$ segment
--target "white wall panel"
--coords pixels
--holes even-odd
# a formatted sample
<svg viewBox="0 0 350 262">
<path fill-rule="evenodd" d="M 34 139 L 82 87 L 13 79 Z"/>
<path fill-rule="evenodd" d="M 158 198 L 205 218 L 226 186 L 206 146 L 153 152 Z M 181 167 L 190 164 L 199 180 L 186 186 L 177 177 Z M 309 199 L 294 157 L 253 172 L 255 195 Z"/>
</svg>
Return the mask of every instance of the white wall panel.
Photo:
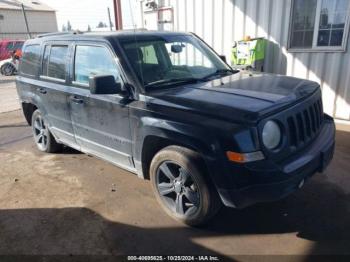
<svg viewBox="0 0 350 262">
<path fill-rule="evenodd" d="M 232 40 L 233 38 L 232 34 L 233 30 L 232 31 L 233 26 L 226 26 L 228 25 L 232 25 L 233 23 L 233 10 L 234 4 L 233 6 L 233 1 L 229 0 L 224 0 L 223 3 L 223 20 L 222 18 L 223 24 L 222 31 L 223 37 L 221 45 L 221 50 L 220 54 L 225 55 L 227 59 L 227 61 L 230 61 L 231 57 L 231 49 L 233 44 Z"/>
<path fill-rule="evenodd" d="M 24 19 L 22 11 L 18 10 L 14 10 L 0 9 L 0 14 L 4 17 L 0 22 L 0 38 L 27 38 L 26 31 L 27 33 Z M 56 16 L 55 12 L 43 11 L 33 11 L 27 10 L 26 12 L 29 28 L 29 29 L 34 35 L 42 33 L 53 32 L 57 31 L 57 23 Z"/>
</svg>

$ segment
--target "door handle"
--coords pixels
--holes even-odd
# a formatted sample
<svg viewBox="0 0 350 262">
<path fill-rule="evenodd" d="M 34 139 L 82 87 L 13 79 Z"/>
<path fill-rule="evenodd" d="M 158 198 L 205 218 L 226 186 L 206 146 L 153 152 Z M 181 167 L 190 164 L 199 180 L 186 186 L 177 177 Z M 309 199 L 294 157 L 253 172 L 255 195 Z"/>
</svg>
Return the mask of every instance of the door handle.
<svg viewBox="0 0 350 262">
<path fill-rule="evenodd" d="M 84 102 L 83 99 L 80 98 L 76 96 L 72 96 L 71 99 L 71 101 L 77 104 L 82 104 Z"/>
<path fill-rule="evenodd" d="M 48 92 L 43 88 L 38 88 L 37 91 L 42 94 L 46 94 Z"/>
</svg>

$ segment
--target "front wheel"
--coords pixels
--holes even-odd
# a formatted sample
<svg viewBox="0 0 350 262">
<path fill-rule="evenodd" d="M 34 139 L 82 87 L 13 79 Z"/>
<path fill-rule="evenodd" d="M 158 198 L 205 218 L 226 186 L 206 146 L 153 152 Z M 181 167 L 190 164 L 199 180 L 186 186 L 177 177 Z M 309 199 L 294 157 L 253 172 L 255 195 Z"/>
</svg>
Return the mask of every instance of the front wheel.
<svg viewBox="0 0 350 262">
<path fill-rule="evenodd" d="M 15 74 L 16 70 L 15 66 L 11 63 L 8 62 L 1 66 L 1 73 L 6 76 L 10 76 Z"/>
<path fill-rule="evenodd" d="M 42 113 L 38 109 L 33 112 L 31 125 L 32 123 L 32 129 L 35 143 L 36 143 L 38 149 L 43 152 L 52 153 L 57 152 L 61 150 L 62 146 L 61 144 L 57 143 L 55 139 L 49 130 L 46 122 L 42 115 Z"/>
<path fill-rule="evenodd" d="M 205 169 L 201 165 L 202 163 L 197 153 L 189 149 L 177 146 L 170 146 L 165 148 L 156 154 L 151 163 L 150 174 L 153 190 L 158 201 L 166 212 L 173 218 L 191 226 L 195 226 L 200 225 L 208 221 L 211 217 L 215 215 L 221 206 L 221 202 L 216 191 L 205 175 Z"/>
</svg>

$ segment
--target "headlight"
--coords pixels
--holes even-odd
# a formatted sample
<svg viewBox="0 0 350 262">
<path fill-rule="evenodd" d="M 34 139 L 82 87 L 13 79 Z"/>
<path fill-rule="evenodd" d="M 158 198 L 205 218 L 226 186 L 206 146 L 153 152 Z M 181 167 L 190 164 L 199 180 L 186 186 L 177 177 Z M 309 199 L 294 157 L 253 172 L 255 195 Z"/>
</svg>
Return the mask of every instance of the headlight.
<svg viewBox="0 0 350 262">
<path fill-rule="evenodd" d="M 281 131 L 279 125 L 275 122 L 270 120 L 265 123 L 262 133 L 262 137 L 263 143 L 268 149 L 273 149 L 277 147 L 280 144 L 281 140 Z"/>
</svg>

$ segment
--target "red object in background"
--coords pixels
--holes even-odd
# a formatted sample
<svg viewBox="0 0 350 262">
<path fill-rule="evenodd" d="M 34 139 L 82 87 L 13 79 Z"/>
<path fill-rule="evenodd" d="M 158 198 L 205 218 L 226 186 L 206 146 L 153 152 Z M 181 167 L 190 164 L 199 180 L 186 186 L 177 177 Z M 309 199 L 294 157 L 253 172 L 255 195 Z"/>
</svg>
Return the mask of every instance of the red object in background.
<svg viewBox="0 0 350 262">
<path fill-rule="evenodd" d="M 21 58 L 22 56 L 22 50 L 20 49 L 16 49 L 15 53 L 15 57 L 17 57 L 17 59 Z"/>
<path fill-rule="evenodd" d="M 24 42 L 23 40 L 4 40 L 0 41 L 0 61 L 3 60 L 10 58 L 11 58 L 11 54 L 15 51 L 20 50 L 22 49 Z M 21 50 L 20 53 L 17 54 L 21 54 Z"/>
</svg>

